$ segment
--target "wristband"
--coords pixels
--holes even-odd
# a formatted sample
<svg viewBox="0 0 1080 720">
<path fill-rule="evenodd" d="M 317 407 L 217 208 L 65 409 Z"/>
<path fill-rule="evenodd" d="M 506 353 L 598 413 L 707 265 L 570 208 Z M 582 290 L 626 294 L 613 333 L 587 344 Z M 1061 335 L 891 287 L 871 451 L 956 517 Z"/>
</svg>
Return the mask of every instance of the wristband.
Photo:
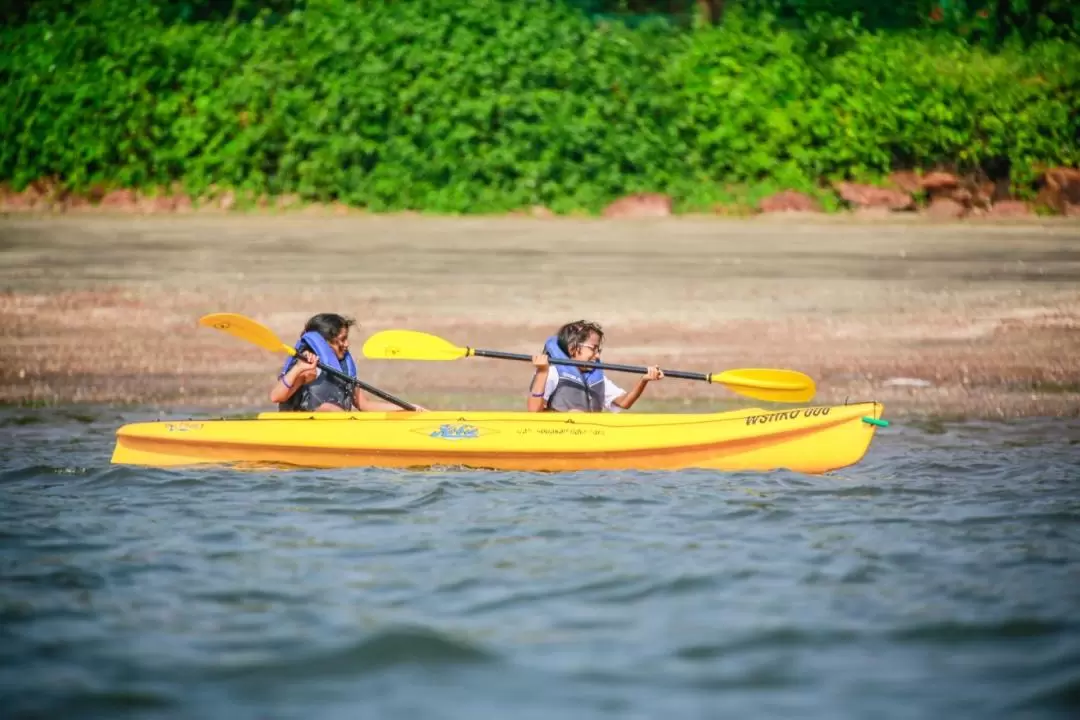
<svg viewBox="0 0 1080 720">
<path fill-rule="evenodd" d="M 530 393 L 532 397 L 541 398 L 545 395 L 542 391 L 541 393 Z"/>
<path fill-rule="evenodd" d="M 292 389 L 292 386 L 288 384 L 288 383 L 285 379 L 285 375 L 283 374 L 279 376 L 279 379 L 284 386 L 288 389 Z"/>
</svg>

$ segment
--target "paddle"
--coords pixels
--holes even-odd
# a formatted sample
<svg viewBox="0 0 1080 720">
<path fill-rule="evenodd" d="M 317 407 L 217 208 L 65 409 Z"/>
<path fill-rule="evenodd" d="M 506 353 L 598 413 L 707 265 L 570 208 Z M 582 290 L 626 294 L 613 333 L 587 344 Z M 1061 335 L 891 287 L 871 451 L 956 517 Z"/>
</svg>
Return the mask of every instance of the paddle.
<svg viewBox="0 0 1080 720">
<path fill-rule="evenodd" d="M 704 381 L 723 385 L 733 392 L 767 401 L 791 403 L 808 402 L 815 395 L 815 383 L 809 376 L 792 370 L 774 369 L 736 369 L 713 374 L 668 370 L 663 370 L 666 377 Z M 455 346 L 443 338 L 423 332 L 404 330 L 388 330 L 375 333 L 363 345 L 362 352 L 367 358 L 439 361 L 448 361 L 473 356 L 531 362 L 533 356 Z M 550 363 L 641 374 L 648 372 L 646 367 L 606 363 L 556 359 L 552 358 Z"/>
<path fill-rule="evenodd" d="M 230 313 L 216 313 L 206 315 L 199 319 L 199 324 L 222 331 L 273 352 L 283 353 L 296 357 L 297 349 L 282 342 L 272 330 L 252 319 L 242 315 Z M 319 361 L 316 367 L 352 385 L 358 386 L 366 391 L 406 410 L 417 410 L 416 406 L 369 385 Z"/>
</svg>

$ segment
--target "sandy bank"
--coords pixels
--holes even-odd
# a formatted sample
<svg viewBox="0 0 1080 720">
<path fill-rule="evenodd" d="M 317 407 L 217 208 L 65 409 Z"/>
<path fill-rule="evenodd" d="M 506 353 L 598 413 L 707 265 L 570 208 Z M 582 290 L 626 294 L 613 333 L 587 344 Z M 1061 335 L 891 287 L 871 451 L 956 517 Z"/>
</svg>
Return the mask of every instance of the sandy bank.
<svg viewBox="0 0 1080 720">
<path fill-rule="evenodd" d="M 375 329 L 403 327 L 434 332 L 462 345 L 531 353 L 560 322 L 585 317 L 601 322 L 608 332 L 605 360 L 707 371 L 738 367 L 791 367 L 811 374 L 819 383 L 818 403 L 875 398 L 887 403 L 890 415 L 1007 416 L 1080 414 L 1080 223 L 1057 220 L 981 225 L 766 218 L 747 220 L 675 218 L 641 221 L 495 219 L 249 217 L 0 217 L 0 327 L 5 337 L 0 366 L 0 401 L 12 403 L 100 402 L 261 409 L 281 358 L 194 324 L 201 314 L 219 311 L 241 312 L 262 321 L 291 342 L 309 314 L 330 309 L 357 317 L 354 348 Z M 432 407 L 470 403 L 516 408 L 531 371 L 524 364 L 477 359 L 452 363 L 360 362 L 368 382 Z M 636 410 L 723 407 L 744 403 L 721 388 L 669 379 L 651 388 Z"/>
</svg>

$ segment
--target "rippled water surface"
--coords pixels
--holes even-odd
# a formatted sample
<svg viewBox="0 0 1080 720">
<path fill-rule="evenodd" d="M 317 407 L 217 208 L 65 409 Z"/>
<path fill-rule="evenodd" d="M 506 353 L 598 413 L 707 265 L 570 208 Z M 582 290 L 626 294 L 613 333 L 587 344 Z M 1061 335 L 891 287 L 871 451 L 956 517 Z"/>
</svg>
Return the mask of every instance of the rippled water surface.
<svg viewBox="0 0 1080 720">
<path fill-rule="evenodd" d="M 557 475 L 475 472 L 142 470 L 108 465 L 115 427 L 146 416 L 112 410 L 0 410 L 0 716 L 9 717 L 342 718 L 695 718 L 700 717 L 905 718 L 1075 717 L 1080 704 L 1080 426 L 1077 421 L 895 425 L 881 431 L 863 463 L 832 475 L 596 472 Z"/>
</svg>

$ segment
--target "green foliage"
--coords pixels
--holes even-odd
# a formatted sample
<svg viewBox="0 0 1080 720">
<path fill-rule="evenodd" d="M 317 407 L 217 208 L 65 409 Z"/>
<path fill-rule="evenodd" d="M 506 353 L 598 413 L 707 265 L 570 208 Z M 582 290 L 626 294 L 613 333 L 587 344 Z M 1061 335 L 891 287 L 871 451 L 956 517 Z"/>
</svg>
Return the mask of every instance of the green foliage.
<svg viewBox="0 0 1080 720">
<path fill-rule="evenodd" d="M 1029 43 L 1049 39 L 1080 39 L 1080 4 L 1073 0 L 723 0 L 713 0 L 713 6 L 755 17 L 769 15 L 789 27 L 803 29 L 824 19 L 858 20 L 862 27 L 877 30 L 937 29 L 989 46 L 998 46 L 1010 38 Z M 679 21 L 693 15 L 699 0 L 566 0 L 595 17 L 639 18 L 660 16 Z"/>
<path fill-rule="evenodd" d="M 259 15 L 282 16 L 305 5 L 305 0 L 142 0 L 142 5 L 149 8 L 165 22 L 198 22 L 227 20 L 250 21 Z M 52 22 L 64 17 L 79 14 L 86 0 L 0 0 L 0 15 L 9 24 L 21 23 L 29 21 Z"/>
<path fill-rule="evenodd" d="M 380 2 L 329 0 L 271 3 L 92 0 L 0 31 L 0 178 L 20 187 L 40 177 L 56 177 L 76 192 L 97 184 L 147 188 L 181 182 L 192 195 L 227 186 L 247 196 L 294 193 L 310 200 L 337 200 L 377 210 L 414 209 L 436 212 L 497 212 L 541 203 L 557 211 L 595 210 L 617 195 L 638 191 L 670 192 L 683 207 L 706 207 L 734 187 L 815 189 L 822 178 L 878 176 L 893 168 L 947 164 L 976 168 L 1005 159 L 1020 180 L 1037 165 L 1080 162 L 1080 48 L 1056 39 L 990 52 L 946 32 L 869 32 L 854 21 L 819 14 L 795 30 L 765 15 L 728 10 L 723 25 L 693 33 L 664 22 L 596 23 L 574 6 L 553 0 L 508 3 L 500 0 Z M 176 14 L 181 4 L 204 13 Z"/>
</svg>

